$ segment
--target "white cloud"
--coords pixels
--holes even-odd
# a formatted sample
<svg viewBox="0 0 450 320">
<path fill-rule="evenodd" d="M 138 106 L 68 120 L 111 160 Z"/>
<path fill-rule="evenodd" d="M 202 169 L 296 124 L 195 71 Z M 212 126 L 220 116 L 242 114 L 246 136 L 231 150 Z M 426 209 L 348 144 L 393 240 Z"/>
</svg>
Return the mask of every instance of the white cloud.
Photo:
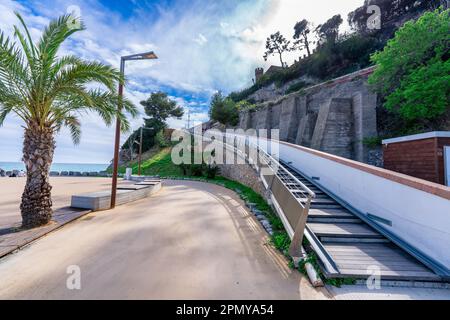
<svg viewBox="0 0 450 320">
<path fill-rule="evenodd" d="M 205 45 L 208 41 L 208 40 L 203 34 L 199 33 L 197 37 L 193 40 L 198 43 L 201 46 Z"/>
<path fill-rule="evenodd" d="M 177 100 L 191 115 L 192 121 L 204 121 L 208 119 L 206 97 L 218 90 L 229 92 L 250 84 L 257 66 L 268 66 L 279 62 L 275 56 L 266 63 L 262 59 L 266 36 L 279 30 L 287 37 L 292 37 L 294 23 L 305 17 L 318 25 L 337 13 L 342 13 L 345 21 L 347 13 L 362 4 L 364 0 L 314 0 L 283 0 L 213 1 L 195 0 L 187 2 L 177 1 L 170 7 L 148 1 L 153 10 L 151 18 L 145 8 L 147 2 L 139 1 L 131 19 L 124 18 L 120 13 L 111 11 L 98 0 L 47 0 L 25 1 L 0 0 L 0 28 L 8 34 L 12 34 L 12 25 L 18 23 L 13 11 L 21 11 L 30 27 L 33 38 L 37 40 L 43 27 L 52 19 L 66 12 L 69 6 L 78 4 L 87 27 L 86 31 L 77 34 L 62 49 L 62 54 L 74 53 L 86 59 L 100 60 L 118 67 L 121 55 L 154 50 L 160 58 L 156 61 L 127 62 L 126 72 L 129 83 L 126 94 L 143 111 L 139 103 L 152 92 L 159 90 L 180 91 L 200 98 L 197 104 L 176 95 Z M 55 161 L 108 162 L 112 155 L 114 128 L 106 128 L 96 116 L 83 117 L 83 134 L 81 146 L 74 147 L 65 131 L 59 135 Z M 0 131 L 0 160 L 20 160 L 22 131 L 19 120 L 9 117 Z M 187 120 L 187 112 L 182 120 L 172 119 L 168 123 L 175 128 L 183 127 Z M 299 52 L 286 57 L 288 62 L 293 62 Z M 142 124 L 142 118 L 132 121 L 134 128 Z"/>
</svg>

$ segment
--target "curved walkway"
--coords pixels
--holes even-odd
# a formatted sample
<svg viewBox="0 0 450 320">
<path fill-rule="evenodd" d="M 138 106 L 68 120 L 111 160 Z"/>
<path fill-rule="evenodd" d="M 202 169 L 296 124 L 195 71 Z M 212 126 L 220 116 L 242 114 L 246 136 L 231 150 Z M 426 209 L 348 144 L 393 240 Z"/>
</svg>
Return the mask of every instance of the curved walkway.
<svg viewBox="0 0 450 320">
<path fill-rule="evenodd" d="M 269 245 L 267 235 L 234 192 L 218 186 L 195 182 L 166 181 L 163 190 L 155 196 L 110 211 L 91 214 L 51 234 L 19 252 L 0 261 L 0 299 L 317 299 L 326 298 L 324 291 L 317 291 L 296 271 L 289 270 L 285 259 Z M 67 270 L 69 266 L 78 266 L 81 271 L 81 290 L 69 290 L 66 285 L 68 277 Z"/>
</svg>

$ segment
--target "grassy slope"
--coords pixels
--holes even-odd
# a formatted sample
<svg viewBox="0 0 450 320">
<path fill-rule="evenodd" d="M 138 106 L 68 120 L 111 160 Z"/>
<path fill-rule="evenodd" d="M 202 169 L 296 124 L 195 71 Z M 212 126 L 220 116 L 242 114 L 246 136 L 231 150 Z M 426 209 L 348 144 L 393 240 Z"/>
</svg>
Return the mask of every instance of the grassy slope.
<svg viewBox="0 0 450 320">
<path fill-rule="evenodd" d="M 168 177 L 181 176 L 182 174 L 180 168 L 176 166 L 172 163 L 171 156 L 171 148 L 165 148 L 155 153 L 152 157 L 142 162 L 142 173 L 145 175 L 158 175 L 164 178 Z M 138 174 L 138 165 L 139 164 L 135 163 L 130 166 L 133 170 L 133 174 Z M 125 167 L 121 167 L 119 171 L 121 173 L 125 173 Z"/>
</svg>

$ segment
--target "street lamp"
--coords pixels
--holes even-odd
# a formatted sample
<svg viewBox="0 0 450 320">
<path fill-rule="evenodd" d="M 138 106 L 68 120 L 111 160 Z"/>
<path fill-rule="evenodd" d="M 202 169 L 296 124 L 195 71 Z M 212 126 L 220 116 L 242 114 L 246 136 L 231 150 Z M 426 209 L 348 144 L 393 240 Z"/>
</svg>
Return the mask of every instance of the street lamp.
<svg viewBox="0 0 450 320">
<path fill-rule="evenodd" d="M 120 134 L 121 124 L 120 119 L 117 115 L 116 120 L 115 145 L 114 153 L 113 168 L 113 176 L 111 198 L 111 209 L 115 209 L 116 204 L 118 174 L 119 153 L 120 145 Z M 123 78 L 125 74 L 125 65 L 126 61 L 150 60 L 159 59 L 153 51 L 148 53 L 137 54 L 126 56 L 121 57 L 120 71 Z M 118 113 L 120 113 L 122 109 L 123 93 L 124 88 L 123 83 L 119 83 L 119 93 Z"/>
</svg>

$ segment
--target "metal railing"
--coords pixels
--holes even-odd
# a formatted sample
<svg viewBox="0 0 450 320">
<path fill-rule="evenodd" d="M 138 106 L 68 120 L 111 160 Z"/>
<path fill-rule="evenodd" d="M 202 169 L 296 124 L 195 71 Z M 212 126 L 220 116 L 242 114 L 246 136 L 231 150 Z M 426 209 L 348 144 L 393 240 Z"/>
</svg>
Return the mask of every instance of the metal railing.
<svg viewBox="0 0 450 320">
<path fill-rule="evenodd" d="M 275 208 L 291 240 L 291 245 L 289 249 L 289 253 L 297 262 L 303 257 L 302 244 L 305 233 L 308 216 L 312 201 L 316 197 L 315 193 L 296 177 L 271 155 L 257 145 L 250 143 L 249 136 L 233 135 L 224 132 L 224 137 L 233 137 L 233 144 L 224 143 L 224 147 L 231 150 L 254 166 L 257 171 L 260 175 L 266 187 L 269 192 Z M 245 148 L 244 152 L 238 147 L 236 138 L 245 138 Z M 270 172 L 268 172 L 260 167 L 261 162 L 266 165 Z M 251 149 L 256 150 L 256 160 L 251 157 L 254 153 Z M 202 135 L 202 142 L 206 142 Z M 185 132 L 191 134 L 193 132 Z"/>
<path fill-rule="evenodd" d="M 295 259 L 299 259 L 303 256 L 302 245 L 303 238 L 305 233 L 306 225 L 312 201 L 316 197 L 315 193 L 296 177 L 271 155 L 257 145 L 251 143 L 247 137 L 245 137 L 245 146 L 249 153 L 243 153 L 237 148 L 235 139 L 232 147 L 234 152 L 253 163 L 264 182 L 266 188 L 270 191 L 272 200 L 275 208 L 292 241 L 289 250 L 290 255 Z M 270 172 L 263 170 L 260 165 L 261 163 L 268 168 Z M 241 136 L 233 135 L 234 138 L 244 138 Z M 256 159 L 252 159 L 250 155 L 256 155 Z M 251 152 L 251 149 L 256 150 L 256 152 Z"/>
</svg>

